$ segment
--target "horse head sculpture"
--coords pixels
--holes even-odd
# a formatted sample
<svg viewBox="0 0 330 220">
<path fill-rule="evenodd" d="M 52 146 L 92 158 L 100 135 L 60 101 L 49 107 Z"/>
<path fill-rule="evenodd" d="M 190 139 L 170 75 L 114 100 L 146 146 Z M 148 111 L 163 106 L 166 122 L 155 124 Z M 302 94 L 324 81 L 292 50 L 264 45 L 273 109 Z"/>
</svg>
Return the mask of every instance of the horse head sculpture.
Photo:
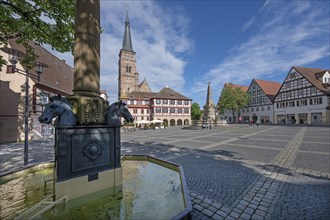
<svg viewBox="0 0 330 220">
<path fill-rule="evenodd" d="M 133 121 L 134 119 L 130 113 L 128 109 L 128 108 L 127 104 L 121 101 L 113 103 L 109 106 L 106 112 L 105 119 L 105 123 L 108 125 L 114 125 L 118 126 L 121 125 L 120 117 L 124 117 L 127 121 Z"/>
<path fill-rule="evenodd" d="M 76 120 L 69 103 L 65 98 L 61 98 L 60 94 L 59 96 L 55 96 L 50 98 L 50 103 L 46 104 L 44 110 L 41 115 L 38 119 L 40 123 L 44 123 L 49 124 L 51 123 L 53 118 L 58 117 L 56 121 L 55 122 L 55 126 L 72 126 L 76 125 Z"/>
</svg>

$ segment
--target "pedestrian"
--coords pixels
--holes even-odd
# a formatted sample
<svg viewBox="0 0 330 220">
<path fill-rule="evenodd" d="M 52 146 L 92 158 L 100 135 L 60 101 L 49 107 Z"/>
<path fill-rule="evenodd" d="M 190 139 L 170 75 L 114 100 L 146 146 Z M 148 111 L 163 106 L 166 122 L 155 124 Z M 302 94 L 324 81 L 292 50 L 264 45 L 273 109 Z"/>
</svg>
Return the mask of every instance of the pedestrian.
<svg viewBox="0 0 330 220">
<path fill-rule="evenodd" d="M 257 119 L 256 124 L 256 126 L 259 127 L 259 121 Z"/>
</svg>

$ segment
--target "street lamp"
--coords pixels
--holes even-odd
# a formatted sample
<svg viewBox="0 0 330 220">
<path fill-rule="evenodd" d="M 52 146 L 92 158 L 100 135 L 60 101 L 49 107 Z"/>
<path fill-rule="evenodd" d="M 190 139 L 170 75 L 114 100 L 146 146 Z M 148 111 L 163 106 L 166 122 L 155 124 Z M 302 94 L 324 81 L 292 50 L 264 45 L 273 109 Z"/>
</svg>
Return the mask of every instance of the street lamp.
<svg viewBox="0 0 330 220">
<path fill-rule="evenodd" d="M 19 57 L 23 57 L 25 54 L 19 50 L 13 48 L 3 47 L 5 48 L 0 48 L 3 52 L 7 53 L 9 57 L 8 58 L 9 61 L 12 65 L 12 71 L 13 73 L 17 72 L 18 73 L 26 76 L 25 89 L 26 96 L 25 97 L 25 130 L 24 135 L 25 133 L 24 148 L 24 165 L 28 165 L 28 126 L 29 106 L 29 76 L 34 77 L 38 79 L 39 82 L 40 80 L 40 76 L 42 73 L 44 68 L 48 67 L 49 66 L 45 64 L 40 62 L 39 61 L 35 63 L 35 70 L 37 74 L 38 75 L 36 75 L 29 73 L 29 69 L 26 69 L 26 71 L 16 68 L 16 66 Z"/>
</svg>

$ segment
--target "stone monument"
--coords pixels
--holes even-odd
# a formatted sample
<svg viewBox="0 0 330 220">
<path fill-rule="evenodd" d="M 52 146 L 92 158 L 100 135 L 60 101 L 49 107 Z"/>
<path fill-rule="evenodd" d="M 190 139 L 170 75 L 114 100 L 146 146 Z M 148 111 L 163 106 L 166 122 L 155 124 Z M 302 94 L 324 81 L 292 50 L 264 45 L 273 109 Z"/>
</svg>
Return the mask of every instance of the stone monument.
<svg viewBox="0 0 330 220">
<path fill-rule="evenodd" d="M 108 102 L 100 97 L 100 4 L 99 0 L 82 0 L 75 2 L 75 34 L 74 57 L 74 86 L 73 95 L 68 97 L 68 101 L 71 106 L 76 123 L 67 123 L 60 112 L 61 106 L 65 106 L 59 97 L 56 103 L 49 103 L 39 120 L 43 123 L 49 123 L 49 114 L 58 113 L 59 122 L 55 127 L 55 188 L 55 200 L 66 197 L 70 200 L 102 190 L 122 185 L 122 170 L 120 161 L 121 157 L 120 126 L 118 116 L 123 116 L 129 120 L 133 120 L 124 103 L 114 103 L 109 110 L 107 115 Z M 51 110 L 46 111 L 48 106 Z"/>
</svg>

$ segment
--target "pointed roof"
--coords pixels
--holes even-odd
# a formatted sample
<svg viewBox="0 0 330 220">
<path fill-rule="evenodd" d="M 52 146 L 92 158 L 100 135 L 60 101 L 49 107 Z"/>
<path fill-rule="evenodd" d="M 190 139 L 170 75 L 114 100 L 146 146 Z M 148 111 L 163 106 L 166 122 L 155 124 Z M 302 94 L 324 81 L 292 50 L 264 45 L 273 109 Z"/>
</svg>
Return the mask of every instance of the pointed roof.
<svg viewBox="0 0 330 220">
<path fill-rule="evenodd" d="M 138 86 L 138 89 L 137 90 L 141 92 L 152 92 L 145 78 Z"/>
<path fill-rule="evenodd" d="M 167 99 L 171 99 L 186 100 L 193 100 L 189 98 L 188 98 L 177 92 L 167 86 L 165 87 L 154 96 L 153 98 Z"/>
<path fill-rule="evenodd" d="M 315 68 L 309 68 L 294 66 L 291 68 L 293 68 L 304 77 L 318 89 L 324 93 L 329 94 L 330 92 L 328 89 L 323 86 L 321 81 L 317 79 L 317 78 L 320 73 L 324 73 L 330 70 L 326 70 Z"/>
<path fill-rule="evenodd" d="M 131 38 L 130 28 L 130 24 L 128 15 L 128 11 L 127 10 L 125 25 L 125 29 L 123 41 L 122 48 L 124 50 L 134 52 L 133 50 Z"/>
</svg>

